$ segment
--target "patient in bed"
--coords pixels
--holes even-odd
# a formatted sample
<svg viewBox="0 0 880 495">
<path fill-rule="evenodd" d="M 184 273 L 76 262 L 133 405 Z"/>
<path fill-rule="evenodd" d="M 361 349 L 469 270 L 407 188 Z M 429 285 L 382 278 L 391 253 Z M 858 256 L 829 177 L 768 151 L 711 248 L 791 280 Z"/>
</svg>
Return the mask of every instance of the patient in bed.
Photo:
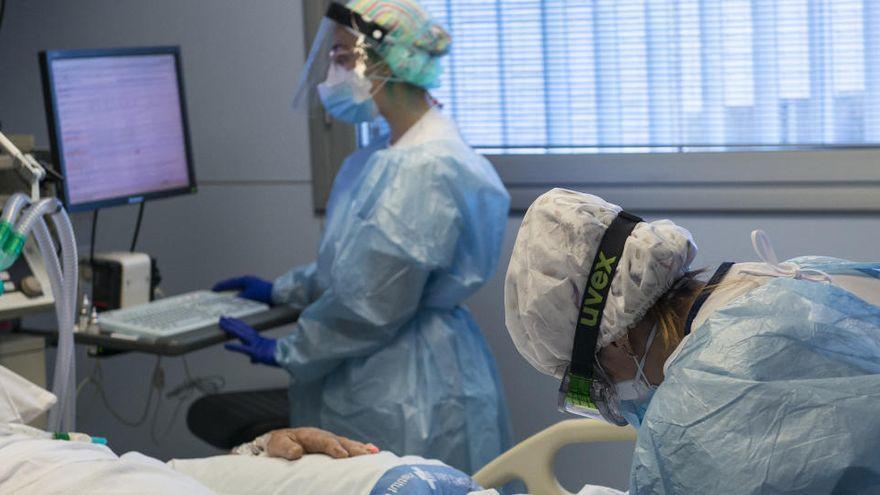
<svg viewBox="0 0 880 495">
<path fill-rule="evenodd" d="M 44 494 L 217 494 L 436 495 L 464 495 L 480 489 L 469 476 L 442 463 L 417 457 L 400 457 L 388 452 L 379 452 L 378 448 L 313 428 L 284 429 L 275 431 L 237 448 L 231 454 L 202 459 L 172 460 L 168 464 L 135 452 L 118 455 L 105 445 L 83 441 L 54 440 L 45 432 L 25 425 L 50 408 L 56 402 L 51 394 L 0 366 L 0 495 L 25 493 Z"/>
</svg>

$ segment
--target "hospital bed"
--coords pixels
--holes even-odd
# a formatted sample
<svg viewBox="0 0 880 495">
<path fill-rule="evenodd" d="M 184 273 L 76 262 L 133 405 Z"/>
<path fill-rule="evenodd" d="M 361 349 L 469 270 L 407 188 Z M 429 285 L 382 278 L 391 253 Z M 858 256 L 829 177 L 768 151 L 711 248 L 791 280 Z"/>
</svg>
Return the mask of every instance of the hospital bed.
<svg viewBox="0 0 880 495">
<path fill-rule="evenodd" d="M 530 493 L 541 495 L 569 495 L 557 481 L 553 471 L 553 461 L 560 449 L 569 444 L 626 441 L 635 439 L 634 429 L 616 427 L 593 420 L 568 420 L 553 426 L 524 441 L 492 462 L 473 477 L 432 460 L 414 457 L 399 457 L 390 452 L 335 461 L 327 456 L 307 456 L 297 462 L 247 456 L 225 455 L 202 459 L 172 460 L 167 464 L 134 452 L 118 455 L 100 442 L 89 441 L 79 442 L 53 439 L 53 435 L 24 425 L 47 411 L 56 402 L 53 395 L 0 365 L 0 493 L 132 493 L 251 494 L 314 493 L 355 495 L 375 493 L 374 488 L 386 482 L 393 486 L 423 480 L 432 490 L 415 491 L 411 493 L 433 493 L 434 483 L 447 483 L 451 489 L 439 493 L 465 493 L 479 487 L 500 487 L 515 479 L 524 481 Z"/>
<path fill-rule="evenodd" d="M 488 488 L 499 488 L 512 481 L 523 480 L 530 494 L 551 495 L 573 495 L 562 487 L 554 472 L 554 460 L 561 448 L 574 444 L 635 441 L 637 432 L 631 427 L 619 427 L 603 422 L 589 419 L 565 420 L 538 433 L 517 445 L 490 463 L 473 476 L 478 485 Z"/>
<path fill-rule="evenodd" d="M 394 480 L 411 481 L 433 468 L 448 480 L 454 471 L 438 462 L 417 458 L 402 458 L 386 453 L 336 461 L 324 456 L 308 456 L 296 462 L 250 456 L 220 456 L 202 459 L 171 460 L 168 464 L 136 453 L 117 456 L 103 446 L 51 440 L 10 443 L 10 437 L 0 435 L 0 493 L 41 493 L 62 495 L 68 493 L 186 493 L 196 495 L 226 495 L 257 494 L 278 495 L 290 493 L 333 495 L 366 495 L 374 493 L 386 493 L 385 486 L 394 486 Z M 633 429 L 616 427 L 592 420 L 573 420 L 560 423 L 524 441 L 488 465 L 474 476 L 475 483 L 487 488 L 500 487 L 514 480 L 523 480 L 529 493 L 537 495 L 571 495 L 558 482 L 553 472 L 553 460 L 561 448 L 569 444 L 627 441 L 636 437 Z M 460 479 L 458 483 L 437 487 L 437 493 L 466 493 L 477 488 L 464 473 L 457 472 Z M 420 489 L 402 490 L 398 493 L 435 493 L 433 484 Z M 620 493 L 612 490 L 594 492 L 586 489 L 586 493 Z"/>
</svg>

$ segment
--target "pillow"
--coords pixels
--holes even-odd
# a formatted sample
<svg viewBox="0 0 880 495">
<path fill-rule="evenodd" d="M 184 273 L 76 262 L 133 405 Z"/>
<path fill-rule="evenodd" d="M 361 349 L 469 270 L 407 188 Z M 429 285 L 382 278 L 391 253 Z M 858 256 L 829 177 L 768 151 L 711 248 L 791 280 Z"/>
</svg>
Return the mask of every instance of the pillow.
<svg viewBox="0 0 880 495">
<path fill-rule="evenodd" d="M 32 421 L 47 411 L 56 403 L 57 399 L 53 394 L 30 382 L 26 379 L 4 367 L 0 365 L 0 423 L 11 423 L 26 424 Z"/>
</svg>

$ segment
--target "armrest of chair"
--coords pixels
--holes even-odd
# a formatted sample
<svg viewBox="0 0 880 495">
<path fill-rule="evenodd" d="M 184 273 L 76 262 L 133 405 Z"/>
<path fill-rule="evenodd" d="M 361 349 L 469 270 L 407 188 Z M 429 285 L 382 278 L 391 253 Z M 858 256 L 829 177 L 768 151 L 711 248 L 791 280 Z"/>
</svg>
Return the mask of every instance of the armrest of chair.
<svg viewBox="0 0 880 495">
<path fill-rule="evenodd" d="M 600 421 L 588 419 L 563 421 L 523 441 L 490 463 L 473 476 L 476 482 L 486 488 L 498 487 L 520 478 L 525 483 L 530 493 L 546 495 L 572 495 L 559 484 L 554 472 L 554 460 L 559 450 L 567 445 L 576 444 L 604 442 L 631 441 L 636 439 L 636 431 L 630 427 L 619 427 Z"/>
<path fill-rule="evenodd" d="M 286 389 L 266 390 L 222 393 L 206 395 L 198 399 L 191 405 L 187 414 L 187 425 L 193 434 L 218 449 L 228 450 L 240 444 L 250 441 L 267 432 L 289 426 L 289 403 Z"/>
</svg>

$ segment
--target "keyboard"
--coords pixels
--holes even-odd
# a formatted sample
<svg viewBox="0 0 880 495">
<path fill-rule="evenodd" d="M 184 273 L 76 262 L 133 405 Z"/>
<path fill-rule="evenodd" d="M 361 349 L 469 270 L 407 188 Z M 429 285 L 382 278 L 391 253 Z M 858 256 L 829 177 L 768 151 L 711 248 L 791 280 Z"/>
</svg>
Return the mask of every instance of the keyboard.
<svg viewBox="0 0 880 495">
<path fill-rule="evenodd" d="M 269 310 L 268 305 L 237 297 L 234 293 L 219 293 L 203 290 L 157 300 L 150 303 L 129 308 L 99 313 L 98 320 L 101 331 L 148 337 L 165 337 L 212 326 L 217 324 L 221 316 L 240 318 Z"/>
</svg>

